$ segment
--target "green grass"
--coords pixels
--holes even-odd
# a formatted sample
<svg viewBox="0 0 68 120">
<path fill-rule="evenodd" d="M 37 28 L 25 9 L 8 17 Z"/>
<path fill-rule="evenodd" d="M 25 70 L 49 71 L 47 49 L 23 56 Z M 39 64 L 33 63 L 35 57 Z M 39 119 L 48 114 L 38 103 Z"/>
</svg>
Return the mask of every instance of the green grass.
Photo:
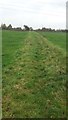
<svg viewBox="0 0 68 120">
<path fill-rule="evenodd" d="M 3 63 L 6 65 L 10 64 L 14 59 L 14 57 L 16 50 L 20 48 L 21 47 L 22 47 L 24 41 L 24 37 L 25 38 L 27 34 L 24 32 L 25 33 L 20 32 L 10 31 L 4 31 L 2 37 L 3 35 L 3 42 L 2 40 L 3 45 L 2 48 L 3 46 L 2 52 L 3 50 L 3 55 L 2 53 L 3 59 Z"/>
<path fill-rule="evenodd" d="M 3 31 L 3 93 L 3 117 L 11 118 L 15 117 L 13 118 L 62 118 L 66 117 L 66 72 L 65 55 L 60 48 L 56 47 L 44 37 L 38 33 L 34 32 L 21 32 L 7 31 Z"/>
<path fill-rule="evenodd" d="M 66 52 L 66 33 L 64 32 L 41 32 L 41 35 L 46 38 L 55 45 L 65 50 Z M 39 33 L 40 33 L 40 32 L 39 31 Z"/>
<path fill-rule="evenodd" d="M 0 120 L 2 117 L 2 31 L 0 29 Z"/>
</svg>

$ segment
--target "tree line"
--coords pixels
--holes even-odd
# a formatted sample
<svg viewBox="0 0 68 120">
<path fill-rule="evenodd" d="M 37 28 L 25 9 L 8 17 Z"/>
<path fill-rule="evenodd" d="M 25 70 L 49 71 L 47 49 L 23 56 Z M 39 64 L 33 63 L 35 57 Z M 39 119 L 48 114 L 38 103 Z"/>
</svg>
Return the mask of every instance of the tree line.
<svg viewBox="0 0 68 120">
<path fill-rule="evenodd" d="M 20 31 L 25 30 L 26 31 L 33 30 L 33 28 L 32 27 L 28 27 L 27 24 L 26 26 L 25 24 L 23 29 L 20 27 L 13 28 L 11 24 L 8 25 L 8 26 L 5 24 L 1 24 L 1 27 L 0 28 L 3 30 L 16 30 Z"/>
<path fill-rule="evenodd" d="M 8 26 L 5 24 L 1 24 L 1 25 L 0 29 L 5 30 L 10 30 L 23 31 L 39 31 L 50 32 L 48 31 L 57 32 L 55 31 L 62 32 L 66 32 L 68 30 L 64 29 L 57 29 L 57 30 L 49 28 L 41 27 L 43 28 L 39 29 L 41 28 L 33 30 L 33 28 L 26 25 L 25 24 L 23 29 L 20 27 L 13 28 L 11 24 L 8 25 Z"/>
</svg>

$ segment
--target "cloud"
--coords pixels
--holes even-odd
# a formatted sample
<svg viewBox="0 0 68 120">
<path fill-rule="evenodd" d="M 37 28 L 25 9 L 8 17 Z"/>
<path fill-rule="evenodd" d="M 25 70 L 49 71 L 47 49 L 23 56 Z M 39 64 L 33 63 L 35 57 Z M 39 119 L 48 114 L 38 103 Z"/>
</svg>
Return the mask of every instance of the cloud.
<svg viewBox="0 0 68 120">
<path fill-rule="evenodd" d="M 41 27 L 43 26 L 47 27 L 46 26 L 54 28 L 65 28 L 66 26 L 66 0 L 3 0 L 1 1 L 0 2 L 0 13 L 1 23 L 5 23 L 7 24 L 11 23 L 14 26 L 19 26 L 17 25 L 23 26 L 25 24 L 32 26 L 33 26 L 33 28 Z"/>
</svg>

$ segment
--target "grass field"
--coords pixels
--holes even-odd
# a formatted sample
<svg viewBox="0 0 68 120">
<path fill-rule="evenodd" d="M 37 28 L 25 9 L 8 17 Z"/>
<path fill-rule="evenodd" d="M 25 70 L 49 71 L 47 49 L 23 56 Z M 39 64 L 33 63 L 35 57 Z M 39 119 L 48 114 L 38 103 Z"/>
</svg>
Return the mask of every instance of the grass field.
<svg viewBox="0 0 68 120">
<path fill-rule="evenodd" d="M 2 31 L 0 29 L 0 120 L 2 117 Z"/>
<path fill-rule="evenodd" d="M 3 61 L 3 80 L 2 84 L 3 88 L 2 92 L 3 94 L 3 117 L 8 118 L 62 118 L 66 117 L 66 68 L 65 49 L 65 35 L 63 35 L 60 33 L 49 33 L 51 34 L 46 33 L 28 32 L 23 32 L 7 31 L 3 31 L 2 35 L 3 39 L 3 44 L 2 42 L 3 48 L 2 47 L 3 55 L 2 53 Z M 58 39 L 59 41 L 59 42 L 57 41 Z M 61 41 L 62 38 L 62 43 Z"/>
<path fill-rule="evenodd" d="M 43 35 L 43 37 L 46 37 L 51 42 L 55 45 L 63 49 L 66 51 L 66 33 L 65 32 L 41 32 L 42 35 Z M 40 32 L 39 32 L 40 33 Z"/>
</svg>

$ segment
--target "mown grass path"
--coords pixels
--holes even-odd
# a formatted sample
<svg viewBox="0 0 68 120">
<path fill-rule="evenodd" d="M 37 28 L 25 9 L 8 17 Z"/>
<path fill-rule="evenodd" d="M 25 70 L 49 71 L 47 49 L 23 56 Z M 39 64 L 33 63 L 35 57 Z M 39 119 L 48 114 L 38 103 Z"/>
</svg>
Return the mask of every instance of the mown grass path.
<svg viewBox="0 0 68 120">
<path fill-rule="evenodd" d="M 34 32 L 29 32 L 27 36 L 24 38 L 24 42 L 21 42 L 21 47 L 15 50 L 14 56 L 15 54 L 12 64 L 9 64 L 5 67 L 4 65 L 3 70 L 3 117 L 25 118 L 49 118 L 60 118 L 66 117 L 66 75 L 65 56 L 62 52 L 60 48 L 55 47 L 45 38 L 38 33 Z"/>
</svg>

